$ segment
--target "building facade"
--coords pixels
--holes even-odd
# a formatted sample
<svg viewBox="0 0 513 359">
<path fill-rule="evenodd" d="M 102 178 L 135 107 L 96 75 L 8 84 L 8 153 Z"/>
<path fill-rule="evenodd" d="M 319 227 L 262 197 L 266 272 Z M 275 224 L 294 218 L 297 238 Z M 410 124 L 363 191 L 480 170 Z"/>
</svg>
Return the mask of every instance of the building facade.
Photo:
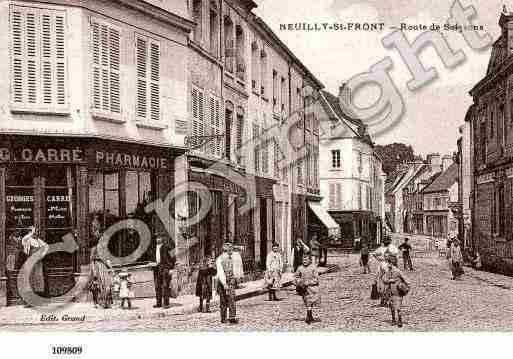
<svg viewBox="0 0 513 359">
<path fill-rule="evenodd" d="M 341 236 L 344 247 L 352 247 L 356 241 L 364 241 L 373 246 L 379 244 L 382 236 L 384 215 L 384 191 L 385 175 L 382 169 L 382 164 L 381 160 L 374 150 L 374 146 L 361 120 L 354 119 L 345 113 L 340 104 L 339 98 L 326 91 L 322 91 L 320 100 L 322 105 L 319 116 L 323 127 L 320 148 L 321 159 L 320 168 L 320 181 L 323 206 L 341 227 Z M 346 96 L 345 88 L 341 87 L 339 96 Z"/>
<path fill-rule="evenodd" d="M 10 291 L 18 269 L 19 240 L 32 225 L 39 229 L 41 239 L 50 244 L 58 243 L 66 233 L 73 233 L 80 250 L 71 254 L 62 252 L 53 254 L 44 259 L 45 293 L 52 296 L 60 295 L 74 284 L 74 273 L 87 272 L 90 248 L 97 244 L 91 230 L 93 221 L 103 231 L 111 225 L 124 219 L 137 219 L 144 222 L 152 235 L 174 236 L 176 228 L 162 222 L 155 213 L 145 211 L 146 205 L 160 198 L 165 198 L 176 182 L 185 181 L 186 173 L 180 163 L 184 162 L 184 132 L 179 130 L 188 120 L 188 74 L 182 70 L 188 65 L 188 35 L 193 27 L 185 3 L 172 1 L 157 2 L 133 1 L 104 2 L 98 1 L 83 2 L 71 0 L 47 2 L 25 1 L 3 1 L 0 18 L 3 40 L 0 49 L 4 79 L 0 88 L 3 113 L 0 119 L 0 275 L 2 286 L 2 299 L 6 299 L 5 288 Z M 127 228 L 110 237 L 109 250 L 114 256 L 125 257 L 137 247 L 138 240 L 133 230 Z M 152 261 L 151 246 L 136 262 Z"/>
<path fill-rule="evenodd" d="M 513 147 L 513 139 L 511 126 L 513 115 L 512 109 L 513 93 L 513 71 L 511 67 L 511 50 L 513 14 L 503 10 L 499 20 L 501 35 L 494 43 L 486 75 L 474 87 L 470 92 L 473 99 L 473 109 L 468 116 L 473 144 L 472 153 L 473 160 L 472 189 L 473 212 L 472 225 L 472 247 L 480 253 L 484 267 L 490 270 L 509 274 L 513 273 L 513 227 L 511 222 L 512 214 L 513 163 L 511 159 Z"/>
</svg>

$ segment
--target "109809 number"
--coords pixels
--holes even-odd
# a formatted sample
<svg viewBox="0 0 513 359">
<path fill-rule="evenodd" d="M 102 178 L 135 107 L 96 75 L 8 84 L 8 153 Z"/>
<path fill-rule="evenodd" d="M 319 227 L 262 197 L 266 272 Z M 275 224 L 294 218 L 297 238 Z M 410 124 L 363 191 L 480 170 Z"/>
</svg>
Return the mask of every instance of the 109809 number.
<svg viewBox="0 0 513 359">
<path fill-rule="evenodd" d="M 52 349 L 52 354 L 55 355 L 81 355 L 83 351 L 82 347 L 80 346 L 53 346 Z"/>
</svg>

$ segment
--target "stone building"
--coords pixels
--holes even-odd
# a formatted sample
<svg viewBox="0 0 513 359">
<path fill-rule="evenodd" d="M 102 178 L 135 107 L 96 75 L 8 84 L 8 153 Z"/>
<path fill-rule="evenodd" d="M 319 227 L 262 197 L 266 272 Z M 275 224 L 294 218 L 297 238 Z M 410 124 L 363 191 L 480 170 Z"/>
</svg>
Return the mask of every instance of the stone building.
<svg viewBox="0 0 513 359">
<path fill-rule="evenodd" d="M 1 58 L 0 65 L 4 78 L 0 85 L 0 154 L 0 299 L 5 300 L 5 287 L 11 300 L 16 300 L 15 281 L 20 249 L 18 241 L 32 225 L 39 229 L 40 237 L 50 245 L 60 243 L 64 235 L 73 233 L 80 250 L 71 253 L 61 252 L 50 254 L 43 261 L 46 294 L 52 296 L 61 295 L 74 285 L 74 273 L 86 273 L 90 261 L 89 248 L 96 244 L 91 228 L 93 220 L 103 230 L 120 221 L 130 219 L 142 221 L 152 237 L 158 233 L 170 237 L 175 236 L 176 228 L 166 221 L 162 222 L 154 212 L 145 212 L 145 206 L 157 199 L 165 198 L 176 182 L 183 182 L 187 175 L 183 165 L 185 128 L 188 124 L 188 74 L 184 69 L 188 67 L 188 36 L 194 25 L 189 16 L 186 2 L 166 1 L 26 1 L 4 1 L 0 4 Z M 126 228 L 112 235 L 109 245 L 110 253 L 117 257 L 127 256 L 137 247 L 139 241 L 134 228 Z M 153 258 L 151 245 L 134 263 L 149 263 Z"/>
<path fill-rule="evenodd" d="M 381 160 L 374 150 L 374 145 L 362 121 L 351 117 L 343 109 L 338 97 L 326 91 L 322 91 L 320 99 L 321 106 L 319 116 L 323 128 L 320 147 L 321 161 L 320 166 L 322 205 L 341 227 L 341 236 L 344 246 L 351 247 L 358 241 L 365 241 L 373 247 L 380 243 L 383 231 L 384 211 L 384 189 L 385 175 L 382 169 L 382 164 Z M 339 96 L 347 96 L 347 91 L 342 85 Z"/>
<path fill-rule="evenodd" d="M 473 148 L 471 153 L 473 165 L 472 182 L 472 245 L 481 255 L 483 266 L 491 270 L 509 274 L 513 273 L 513 227 L 512 223 L 513 163 L 511 159 L 513 152 L 513 71 L 511 65 L 511 57 L 513 37 L 513 14 L 503 10 L 499 19 L 501 34 L 493 45 L 486 75 L 470 91 L 473 101 L 473 106 L 467 117 L 469 123 Z"/>
<path fill-rule="evenodd" d="M 280 242 L 289 264 L 293 238 L 308 238 L 310 220 L 308 202 L 320 202 L 319 185 L 318 122 L 314 114 L 316 94 L 323 86 L 265 23 L 252 12 L 257 5 L 251 0 L 171 0 L 67 1 L 2 1 L 0 20 L 3 39 L 0 49 L 5 80 L 0 86 L 2 113 L 0 122 L 0 298 L 5 299 L 6 288 L 16 274 L 17 239 L 33 224 L 40 229 L 42 239 L 51 244 L 60 242 L 63 235 L 73 233 L 80 249 L 74 254 L 62 253 L 50 256 L 44 262 L 48 295 L 58 295 L 73 285 L 75 276 L 88 271 L 93 222 L 103 231 L 122 220 L 139 220 L 148 228 L 151 239 L 160 234 L 174 239 L 178 256 L 174 279 L 182 293 L 189 291 L 199 262 L 207 255 L 219 255 L 222 242 L 229 239 L 240 246 L 247 273 L 260 270 L 273 241 Z M 154 240 L 128 269 L 133 271 L 138 296 L 152 296 L 152 269 Z M 113 236 L 109 249 L 114 256 L 121 257 L 132 253 L 139 243 L 136 228 L 129 227 Z M 208 191 L 209 209 L 197 222 L 190 219 L 203 210 L 204 201 L 196 188 Z"/>
</svg>

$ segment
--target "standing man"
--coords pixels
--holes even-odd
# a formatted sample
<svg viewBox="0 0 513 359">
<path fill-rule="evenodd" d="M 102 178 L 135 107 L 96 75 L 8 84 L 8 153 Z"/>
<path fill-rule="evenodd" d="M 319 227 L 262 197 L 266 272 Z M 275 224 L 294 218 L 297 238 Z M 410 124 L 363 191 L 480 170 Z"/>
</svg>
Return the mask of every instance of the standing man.
<svg viewBox="0 0 513 359">
<path fill-rule="evenodd" d="M 311 238 L 310 243 L 310 252 L 312 259 L 312 264 L 317 268 L 319 264 L 319 260 L 321 252 L 321 244 L 318 239 L 318 237 L 316 233 L 314 233 Z"/>
<path fill-rule="evenodd" d="M 403 261 L 404 269 L 405 270 L 410 269 L 408 270 L 413 271 L 412 261 L 411 259 L 411 255 L 410 253 L 412 249 L 411 245 L 407 242 L 409 242 L 409 238 L 407 236 L 405 239 L 404 237 L 404 242 L 398 247 L 402 252 Z"/>
<path fill-rule="evenodd" d="M 170 284 L 172 276 L 172 270 L 175 268 L 176 258 L 173 252 L 173 248 L 168 240 L 164 240 L 162 236 L 158 236 L 156 240 L 157 242 L 155 255 L 156 265 L 154 268 L 154 278 L 156 297 L 156 303 L 153 308 L 159 308 L 168 309 L 170 306 Z"/>
<path fill-rule="evenodd" d="M 220 299 L 220 308 L 221 322 L 226 324 L 227 312 L 229 311 L 228 321 L 232 324 L 236 324 L 238 322 L 236 318 L 236 311 L 235 294 L 236 280 L 234 274 L 234 265 L 232 257 L 233 249 L 231 243 L 226 242 L 223 246 L 223 253 L 217 258 L 216 262 L 218 282 L 217 289 Z"/>
</svg>

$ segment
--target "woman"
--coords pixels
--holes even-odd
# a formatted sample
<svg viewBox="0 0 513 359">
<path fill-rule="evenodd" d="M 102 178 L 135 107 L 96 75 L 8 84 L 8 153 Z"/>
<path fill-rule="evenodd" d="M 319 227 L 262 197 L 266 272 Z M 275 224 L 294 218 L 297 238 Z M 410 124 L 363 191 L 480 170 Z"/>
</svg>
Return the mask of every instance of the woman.
<svg viewBox="0 0 513 359">
<path fill-rule="evenodd" d="M 321 250 L 321 244 L 318 239 L 317 234 L 313 234 L 313 235 L 310 241 L 310 246 L 311 254 L 310 252 L 313 262 L 313 263 L 316 267 L 319 265 L 319 261 Z"/>
<path fill-rule="evenodd" d="M 409 289 L 409 284 L 397 266 L 397 257 L 389 255 L 387 255 L 387 268 L 383 277 L 383 282 L 386 284 L 385 299 L 388 304 L 391 311 L 393 325 L 398 325 L 399 328 L 403 326 L 401 313 L 403 301 L 403 297 L 406 293 L 402 291 L 401 285 L 405 285 Z"/>
<path fill-rule="evenodd" d="M 267 255 L 266 262 L 266 281 L 269 291 L 269 301 L 279 301 L 276 295 L 276 291 L 280 289 L 281 285 L 281 280 L 283 268 L 283 261 L 281 253 L 279 251 L 279 246 L 276 242 L 272 246 L 272 251 Z"/>
<path fill-rule="evenodd" d="M 298 238 L 294 246 L 294 250 L 293 267 L 295 273 L 297 269 L 302 263 L 304 254 L 309 252 L 309 249 L 307 245 L 299 238 Z"/>
<path fill-rule="evenodd" d="M 112 276 L 110 270 L 110 266 L 102 260 L 98 252 L 97 245 L 91 249 L 91 278 L 97 277 L 99 286 L 98 300 L 98 304 L 102 306 L 105 309 L 110 308 L 112 304 L 112 287 L 113 283 Z"/>
<path fill-rule="evenodd" d="M 319 284 L 319 278 L 316 266 L 313 265 L 309 256 L 303 256 L 303 264 L 299 266 L 295 274 L 295 283 L 297 292 L 302 296 L 304 304 L 307 310 L 307 313 L 305 321 L 308 325 L 314 321 L 312 312 L 313 308 L 320 305 Z"/>
<path fill-rule="evenodd" d="M 43 250 L 47 250 L 48 246 L 44 241 L 39 238 L 39 230 L 33 226 L 29 228 L 29 233 L 24 236 L 21 241 L 22 246 L 24 255 L 28 258 L 38 251 L 42 249 Z M 38 261 L 34 266 L 30 278 L 30 284 L 33 292 L 40 294 L 45 294 L 45 288 L 43 270 L 43 261 Z"/>
<path fill-rule="evenodd" d="M 463 258 L 461 250 L 459 243 L 459 240 L 455 239 L 452 242 L 450 250 L 450 262 L 451 266 L 452 278 L 454 280 L 460 278 L 460 276 L 464 273 L 462 263 L 463 265 Z"/>
<path fill-rule="evenodd" d="M 388 267 L 386 260 L 386 255 L 398 257 L 399 251 L 397 247 L 391 243 L 391 236 L 385 236 L 382 242 L 382 246 L 372 253 L 372 255 L 379 263 L 379 267 L 376 276 L 375 281 L 379 295 L 381 299 L 381 307 L 386 305 L 385 301 L 384 294 L 386 287 L 383 281 L 383 277 Z"/>
</svg>

